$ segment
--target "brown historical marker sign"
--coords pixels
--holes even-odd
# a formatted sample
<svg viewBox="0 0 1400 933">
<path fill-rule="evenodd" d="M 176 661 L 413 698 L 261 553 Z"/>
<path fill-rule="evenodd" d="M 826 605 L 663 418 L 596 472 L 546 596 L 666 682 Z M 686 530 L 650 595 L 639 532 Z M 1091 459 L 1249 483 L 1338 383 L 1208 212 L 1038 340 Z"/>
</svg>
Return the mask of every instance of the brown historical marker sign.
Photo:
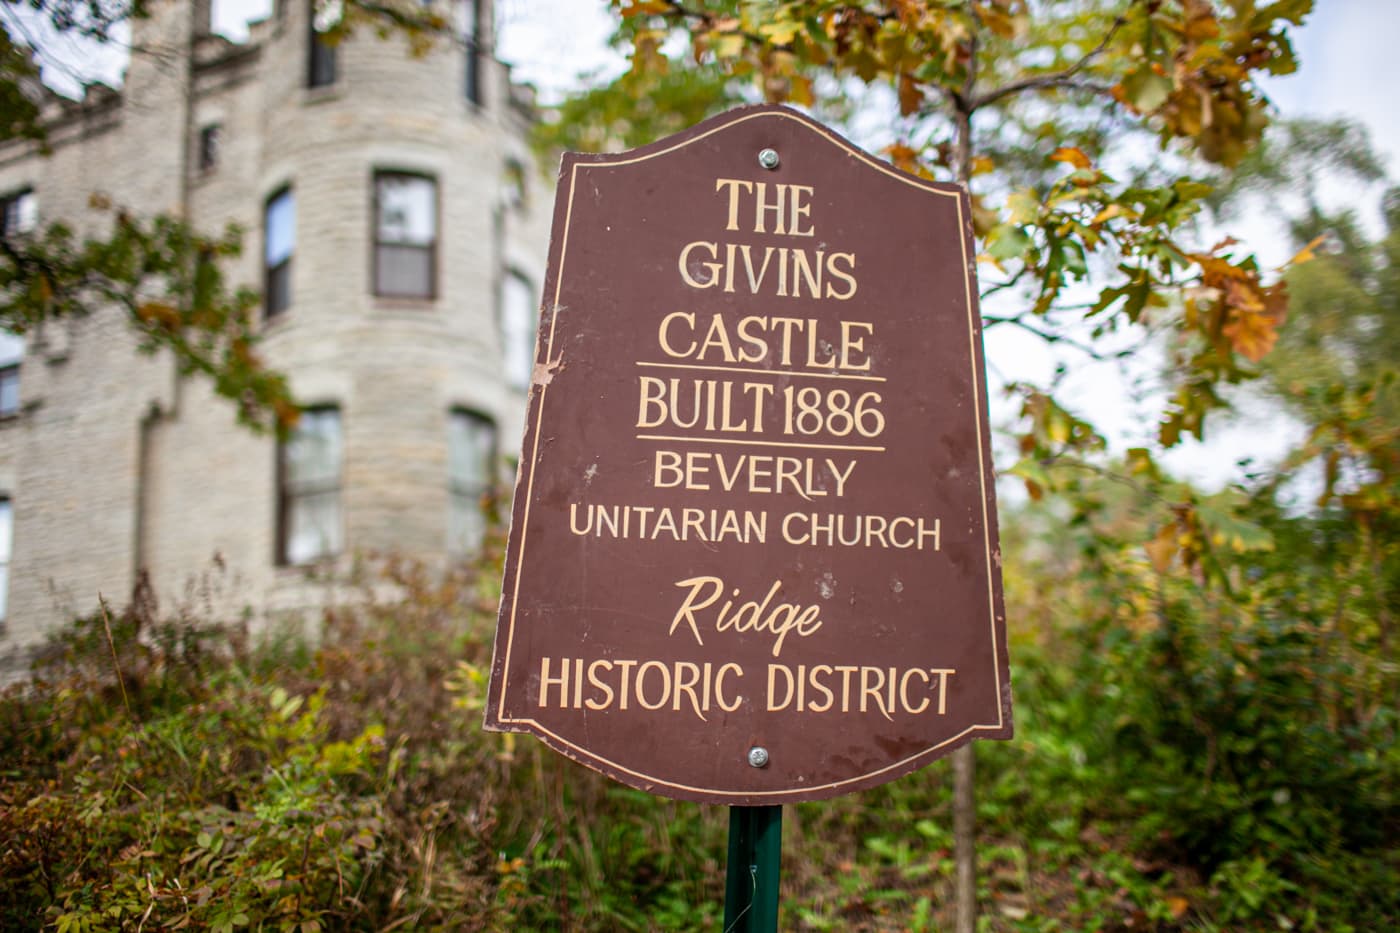
<svg viewBox="0 0 1400 933">
<path fill-rule="evenodd" d="M 977 737 L 1009 738 L 1012 725 L 983 364 L 968 199 L 960 189 L 902 174 L 797 112 L 777 106 L 736 110 L 632 153 L 565 156 L 560 175 L 539 343 L 512 521 L 486 719 L 487 729 L 531 732 L 557 751 L 644 791 L 703 802 L 757 806 L 823 798 L 890 781 Z"/>
</svg>

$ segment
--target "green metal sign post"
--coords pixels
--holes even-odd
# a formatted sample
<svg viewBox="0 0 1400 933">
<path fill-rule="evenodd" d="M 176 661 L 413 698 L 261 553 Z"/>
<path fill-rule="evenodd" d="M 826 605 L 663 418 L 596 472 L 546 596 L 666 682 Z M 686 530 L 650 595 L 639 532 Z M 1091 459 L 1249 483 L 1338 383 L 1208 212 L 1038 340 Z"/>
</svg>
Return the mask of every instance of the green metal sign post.
<svg viewBox="0 0 1400 933">
<path fill-rule="evenodd" d="M 776 933 L 778 926 L 782 810 L 781 806 L 732 806 L 730 810 L 725 908 L 724 933 Z"/>
</svg>

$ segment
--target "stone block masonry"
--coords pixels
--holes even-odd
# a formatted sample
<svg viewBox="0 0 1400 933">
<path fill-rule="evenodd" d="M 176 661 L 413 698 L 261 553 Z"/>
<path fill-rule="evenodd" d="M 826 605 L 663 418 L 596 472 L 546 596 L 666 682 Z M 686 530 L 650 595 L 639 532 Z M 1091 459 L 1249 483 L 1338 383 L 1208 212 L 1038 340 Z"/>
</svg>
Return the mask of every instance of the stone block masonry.
<svg viewBox="0 0 1400 933">
<path fill-rule="evenodd" d="M 106 601 L 124 606 L 140 573 L 147 573 L 163 606 L 195 603 L 202 612 L 258 618 L 313 609 L 332 595 L 312 578 L 347 567 L 356 554 L 393 552 L 442 561 L 448 546 L 450 412 L 468 410 L 494 422 L 500 448 L 508 451 L 520 438 L 525 395 L 505 380 L 500 291 L 508 269 L 540 289 L 552 195 L 527 150 L 529 114 L 517 103 L 504 66 L 483 60 L 480 103 L 465 95 L 468 43 L 442 41 L 426 58 L 411 58 L 402 39 L 377 39 L 367 29 L 337 46 L 335 81 L 308 88 L 309 4 L 289 0 L 239 46 L 206 34 L 200 4 L 170 2 L 136 25 L 135 54 L 120 94 L 92 93 L 84 104 L 51 102 L 53 154 L 45 156 L 20 141 L 0 145 L 0 195 L 32 189 L 42 224 L 58 220 L 95 233 L 106 220 L 87 206 L 94 191 L 129 209 L 187 217 L 197 229 L 214 232 L 233 222 L 244 230 L 244 253 L 227 267 L 233 280 L 262 290 L 265 205 L 278 191 L 291 190 L 295 206 L 289 307 L 266 322 L 261 354 L 287 375 L 298 401 L 340 412 L 340 454 L 336 487 L 342 548 L 312 568 L 278 562 L 278 444 L 237 426 L 232 408 L 197 378 L 179 378 L 170 358 L 140 355 L 120 313 L 110 308 L 30 335 L 21 368 L 21 413 L 0 422 L 0 496 L 10 499 L 14 519 L 5 618 L 0 624 L 0 679 L 13 674 L 54 628 Z M 372 270 L 376 247 L 375 177 L 378 172 L 405 173 L 433 181 L 433 281 L 427 298 L 376 297 Z M 206 131 L 217 139 L 213 164 L 204 166 Z M 521 164 L 529 196 L 521 200 L 517 186 Z"/>
</svg>

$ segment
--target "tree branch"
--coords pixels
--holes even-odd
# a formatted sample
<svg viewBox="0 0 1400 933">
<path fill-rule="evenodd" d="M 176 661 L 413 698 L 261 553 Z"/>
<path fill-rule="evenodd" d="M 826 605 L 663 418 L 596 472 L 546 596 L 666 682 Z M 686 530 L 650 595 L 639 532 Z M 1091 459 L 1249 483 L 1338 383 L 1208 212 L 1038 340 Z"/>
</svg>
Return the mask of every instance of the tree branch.
<svg viewBox="0 0 1400 933">
<path fill-rule="evenodd" d="M 978 96 L 971 101 L 971 109 L 976 109 L 996 102 L 1006 97 L 1025 91 L 1070 85 L 1077 74 L 1093 62 L 1107 47 L 1114 36 L 1126 23 L 1126 14 L 1120 14 L 1115 20 L 1096 47 L 1092 49 L 1067 69 L 1014 81 Z"/>
<path fill-rule="evenodd" d="M 974 91 L 977 78 L 977 59 L 980 45 L 978 34 L 975 30 L 969 40 L 969 54 L 966 77 L 961 90 L 948 93 L 954 107 L 955 137 L 954 169 L 959 182 L 970 190 L 972 158 L 972 137 L 971 118 L 976 109 Z"/>
<path fill-rule="evenodd" d="M 665 0 L 672 11 L 662 16 L 676 16 L 683 19 L 689 19 L 697 21 L 707 28 L 713 28 L 715 23 L 719 16 L 715 13 L 701 9 L 697 10 L 686 6 L 681 0 Z M 792 51 L 791 44 L 776 44 L 761 35 L 743 30 L 734 30 L 732 34 L 741 36 L 750 42 L 762 46 L 767 45 L 777 50 L 784 51 Z"/>
<path fill-rule="evenodd" d="M 1095 361 L 1105 362 L 1125 358 L 1137 351 L 1125 349 L 1106 354 L 1065 334 L 1037 327 L 1025 320 L 1023 313 L 1012 316 L 984 315 L 982 319 L 984 326 L 988 327 L 1000 324 L 1011 324 L 1036 336 L 1050 344 L 1063 344 L 1081 352 Z"/>
</svg>

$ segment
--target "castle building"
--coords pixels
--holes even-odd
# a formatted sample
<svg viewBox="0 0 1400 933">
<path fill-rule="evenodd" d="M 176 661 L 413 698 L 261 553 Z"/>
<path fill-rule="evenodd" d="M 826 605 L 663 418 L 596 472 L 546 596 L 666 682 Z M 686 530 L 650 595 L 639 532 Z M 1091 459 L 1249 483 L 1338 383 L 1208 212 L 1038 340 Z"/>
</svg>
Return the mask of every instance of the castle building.
<svg viewBox="0 0 1400 933">
<path fill-rule="evenodd" d="M 0 235 L 21 236 L 59 218 L 80 232 L 100 233 L 112 217 L 89 206 L 93 194 L 137 213 L 174 215 L 211 234 L 234 222 L 244 230 L 242 255 L 225 266 L 231 280 L 262 291 L 260 357 L 287 376 L 304 415 L 285 443 L 236 425 L 234 408 L 199 377 L 182 377 L 168 354 L 144 355 L 122 314 L 109 308 L 27 334 L 21 357 L 0 367 L 0 668 L 14 673 L 53 628 L 107 601 L 121 607 L 145 573 L 162 605 L 265 616 L 310 610 L 336 596 L 324 580 L 342 577 L 358 554 L 395 553 L 435 560 L 471 553 L 484 530 L 481 502 L 512 470 L 499 453 L 520 438 L 551 205 L 528 151 L 529 103 L 492 56 L 490 0 L 432 0 L 461 36 L 415 58 L 404 36 L 379 37 L 365 27 L 333 45 L 322 36 L 335 7 L 285 0 L 238 45 L 209 33 L 209 0 L 167 0 L 133 27 L 133 54 L 121 93 L 94 87 L 81 103 L 48 97 L 49 156 L 24 140 L 0 144 Z"/>
</svg>

